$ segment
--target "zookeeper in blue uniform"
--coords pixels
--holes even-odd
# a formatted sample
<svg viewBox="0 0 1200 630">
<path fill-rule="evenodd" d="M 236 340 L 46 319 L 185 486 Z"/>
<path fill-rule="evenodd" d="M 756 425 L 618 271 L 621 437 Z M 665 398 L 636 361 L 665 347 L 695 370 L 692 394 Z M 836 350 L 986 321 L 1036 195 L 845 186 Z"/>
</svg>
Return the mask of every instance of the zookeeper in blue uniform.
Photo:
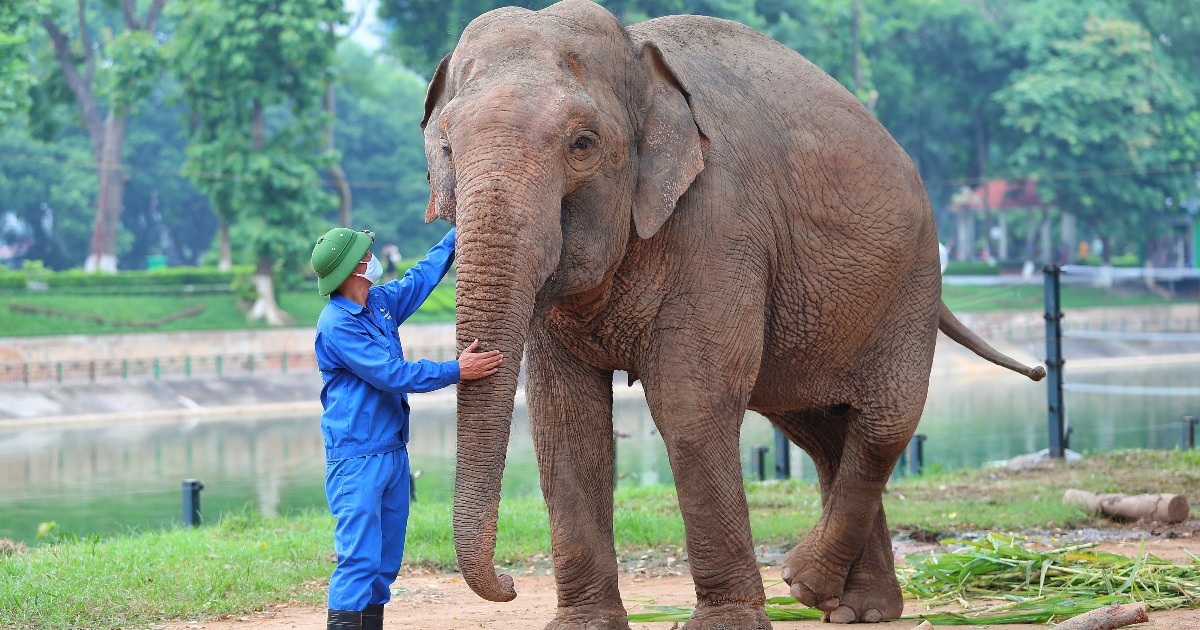
<svg viewBox="0 0 1200 630">
<path fill-rule="evenodd" d="M 314 348 L 322 378 L 322 429 L 326 454 L 326 489 L 329 506 L 336 519 L 335 544 L 338 562 L 329 582 L 328 630 L 382 629 L 383 605 L 390 600 L 390 587 L 401 566 L 409 506 L 410 467 L 406 448 L 409 438 L 409 393 L 433 391 L 463 381 L 493 375 L 503 358 L 498 351 L 476 353 L 477 339 L 455 361 L 405 361 L 397 327 L 419 308 L 448 270 L 454 257 L 455 232 L 454 228 L 401 278 L 374 287 L 382 275 L 381 262 L 369 251 L 375 237 L 369 232 L 336 227 L 318 239 L 311 257 L 320 293 L 331 297 L 318 319 Z"/>
</svg>

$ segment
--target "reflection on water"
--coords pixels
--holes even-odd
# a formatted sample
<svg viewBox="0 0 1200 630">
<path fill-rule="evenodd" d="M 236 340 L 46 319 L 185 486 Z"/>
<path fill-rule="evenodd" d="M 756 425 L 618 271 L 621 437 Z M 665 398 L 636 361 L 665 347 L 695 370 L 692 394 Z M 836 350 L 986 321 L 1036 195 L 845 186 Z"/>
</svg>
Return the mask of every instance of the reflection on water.
<svg viewBox="0 0 1200 630">
<path fill-rule="evenodd" d="M 324 509 L 323 477 L 324 461 L 318 417 L 127 425 L 0 432 L 0 536 L 33 542 L 39 522 L 55 521 L 61 530 L 81 535 L 163 527 L 181 523 L 183 479 L 203 480 L 202 513 L 209 523 L 226 512 L 251 509 L 271 516 L 307 508 Z M 925 434 L 925 465 L 950 469 L 968 467 L 1046 448 L 1046 387 L 1002 372 L 998 377 L 976 380 L 934 381 L 918 432 Z M 1132 447 L 1173 448 L 1180 442 L 1180 419 L 1200 410 L 1195 397 L 1146 397 L 1088 393 L 1068 395 L 1067 404 L 1072 428 L 1071 449 L 1082 451 Z M 413 468 L 422 472 L 417 482 L 417 498 L 449 498 L 453 487 L 455 448 L 454 408 L 415 395 L 410 453 Z M 663 443 L 640 395 L 618 395 L 614 407 L 619 483 L 645 485 L 671 483 L 673 479 Z M 524 407 L 517 404 L 503 486 L 506 497 L 539 492 L 536 465 Z M 1079 374 L 1077 381 L 1128 386 L 1196 387 L 1198 366 L 1191 366 Z M 757 414 L 749 413 L 743 427 L 742 456 L 745 475 L 751 476 L 751 451 L 756 444 L 774 448 L 773 428 Z M 792 474 L 815 482 L 813 466 L 793 447 Z"/>
</svg>

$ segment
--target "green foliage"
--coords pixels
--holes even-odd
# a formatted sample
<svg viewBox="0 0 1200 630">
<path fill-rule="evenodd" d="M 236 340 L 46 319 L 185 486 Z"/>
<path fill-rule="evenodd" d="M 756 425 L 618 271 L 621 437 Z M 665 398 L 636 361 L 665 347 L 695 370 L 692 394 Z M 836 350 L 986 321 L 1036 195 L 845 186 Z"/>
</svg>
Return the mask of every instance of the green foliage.
<svg viewBox="0 0 1200 630">
<path fill-rule="evenodd" d="M 183 79 L 183 93 L 194 119 L 184 172 L 205 193 L 220 216 L 232 227 L 231 239 L 252 251 L 260 271 L 274 272 L 276 262 L 288 269 L 301 269 L 315 232 L 315 219 L 333 205 L 332 197 L 320 188 L 317 172 L 331 157 L 320 153 L 320 132 L 325 122 L 320 99 L 331 76 L 335 37 L 326 27 L 343 22 L 341 3 L 334 0 L 309 0 L 286 3 L 286 10 L 272 0 L 205 0 L 183 5 L 173 14 L 180 20 L 170 55 L 175 74 Z"/>
<path fill-rule="evenodd" d="M 162 64 L 159 45 L 152 34 L 142 30 L 130 30 L 116 35 L 108 45 L 112 68 L 108 76 L 108 92 L 113 106 L 127 110 L 147 97 L 155 85 L 154 79 L 161 70 Z"/>
<path fill-rule="evenodd" d="M 30 100 L 28 91 L 34 80 L 29 71 L 29 52 L 27 47 L 34 27 L 35 4 L 23 2 L 6 2 L 0 5 L 0 128 L 12 115 L 24 112 L 29 106 Z"/>
<path fill-rule="evenodd" d="M 1002 124 L 1024 135 L 1008 157 L 1012 171 L 1039 179 L 1039 188 L 1063 210 L 1075 214 L 1083 223 L 1107 238 L 1145 230 L 1148 215 L 1162 207 L 1166 198 L 1197 194 L 1193 178 L 1186 169 L 1171 169 L 1167 161 L 1180 139 L 1166 135 L 1167 129 L 1176 129 L 1191 112 L 1193 97 L 1149 32 L 1102 3 L 1063 10 L 1060 3 L 1032 2 L 1024 7 L 1027 19 L 1015 35 L 1022 38 L 1028 67 L 1018 70 L 994 98 L 1004 109 Z"/>
</svg>

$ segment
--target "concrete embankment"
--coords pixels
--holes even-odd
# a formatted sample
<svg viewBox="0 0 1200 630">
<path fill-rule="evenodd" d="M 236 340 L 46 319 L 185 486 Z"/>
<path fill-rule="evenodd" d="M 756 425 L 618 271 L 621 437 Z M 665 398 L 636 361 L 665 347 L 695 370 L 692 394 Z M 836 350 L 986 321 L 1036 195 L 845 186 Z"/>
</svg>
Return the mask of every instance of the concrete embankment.
<svg viewBox="0 0 1200 630">
<path fill-rule="evenodd" d="M 43 378 L 26 383 L 16 378 L 0 383 L 0 430 L 46 425 L 165 421 L 236 416 L 251 412 L 257 416 L 319 414 L 321 381 L 312 361 L 314 332 L 311 328 L 239 331 L 204 331 L 112 335 L 0 338 L 0 365 L 75 363 L 154 360 L 187 357 L 277 356 L 287 353 L 299 357 L 286 372 L 277 364 L 253 373 L 154 376 L 78 378 L 61 381 Z M 401 328 L 401 338 L 409 358 L 437 358 L 453 356 L 454 332 L 453 324 L 408 325 Z"/>
</svg>

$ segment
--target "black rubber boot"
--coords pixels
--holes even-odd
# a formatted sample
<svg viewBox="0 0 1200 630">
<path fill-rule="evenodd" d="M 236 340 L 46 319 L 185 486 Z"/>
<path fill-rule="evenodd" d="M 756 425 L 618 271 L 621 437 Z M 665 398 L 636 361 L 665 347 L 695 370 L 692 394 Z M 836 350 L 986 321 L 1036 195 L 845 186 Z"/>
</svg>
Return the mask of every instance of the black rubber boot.
<svg viewBox="0 0 1200 630">
<path fill-rule="evenodd" d="M 369 604 L 362 612 L 362 630 L 383 630 L 384 604 Z"/>
<path fill-rule="evenodd" d="M 357 611 L 333 610 L 331 608 L 328 612 L 327 630 L 361 630 L 363 627 L 363 611 Z"/>
</svg>

